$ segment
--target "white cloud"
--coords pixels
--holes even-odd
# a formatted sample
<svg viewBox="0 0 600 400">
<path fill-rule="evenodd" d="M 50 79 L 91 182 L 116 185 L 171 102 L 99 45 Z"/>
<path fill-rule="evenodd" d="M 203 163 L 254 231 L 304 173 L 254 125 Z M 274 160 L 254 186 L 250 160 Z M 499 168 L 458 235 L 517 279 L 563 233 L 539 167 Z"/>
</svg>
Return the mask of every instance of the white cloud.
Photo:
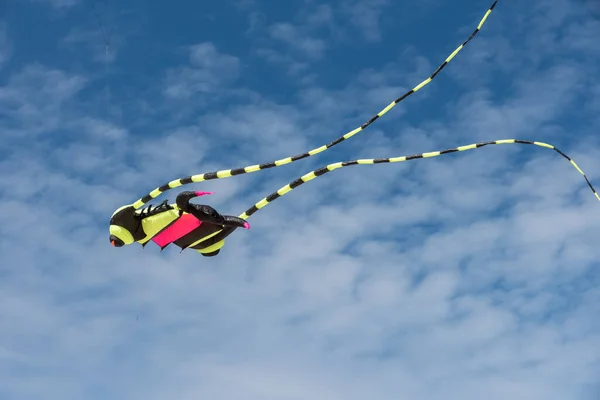
<svg viewBox="0 0 600 400">
<path fill-rule="evenodd" d="M 277 23 L 270 27 L 270 33 L 273 38 L 284 42 L 301 51 L 310 57 L 318 57 L 322 56 L 326 48 L 326 44 L 323 40 L 309 37 L 302 32 L 296 27 L 289 23 Z"/>
<path fill-rule="evenodd" d="M 324 57 L 330 48 L 330 37 L 335 38 L 339 31 L 332 6 L 328 4 L 311 4 L 296 9 L 296 15 L 293 22 L 281 21 L 266 25 L 266 17 L 264 13 L 256 12 L 251 13 L 249 17 L 250 26 L 247 32 L 258 38 L 263 32 L 269 40 L 264 38 L 260 40 L 260 46 L 255 50 L 256 54 L 270 63 L 284 66 L 291 77 L 305 83 L 310 83 L 312 79 L 311 73 L 306 71 L 314 62 Z"/>
<path fill-rule="evenodd" d="M 22 139 L 37 134 L 47 133 L 69 122 L 62 118 L 64 109 L 85 85 L 86 79 L 79 76 L 69 76 L 62 71 L 50 69 L 38 64 L 28 66 L 18 73 L 11 76 L 7 85 L 0 88 L 0 107 L 3 111 L 0 114 L 6 118 L 0 123 L 6 135 L 17 136 Z"/>
<path fill-rule="evenodd" d="M 347 17 L 352 24 L 361 29 L 366 39 L 373 41 L 381 40 L 380 20 L 385 8 L 390 6 L 391 3 L 387 0 L 354 0 L 356 1 L 343 2 L 341 7 L 342 11 Z"/>
<path fill-rule="evenodd" d="M 212 93 L 231 84 L 238 78 L 241 66 L 238 58 L 228 54 L 220 53 L 212 43 L 205 42 L 190 47 L 189 52 L 189 56 L 190 66 L 176 68 L 168 71 L 165 93 L 169 98 L 180 99 L 187 99 L 197 93 Z"/>
<path fill-rule="evenodd" d="M 261 48 L 256 50 L 256 54 L 264 59 L 268 62 L 272 64 L 279 65 L 286 67 L 290 76 L 296 77 L 307 71 L 309 64 L 306 62 L 302 62 L 297 60 L 293 57 L 288 54 L 285 54 L 272 49 L 265 48 Z"/>
</svg>

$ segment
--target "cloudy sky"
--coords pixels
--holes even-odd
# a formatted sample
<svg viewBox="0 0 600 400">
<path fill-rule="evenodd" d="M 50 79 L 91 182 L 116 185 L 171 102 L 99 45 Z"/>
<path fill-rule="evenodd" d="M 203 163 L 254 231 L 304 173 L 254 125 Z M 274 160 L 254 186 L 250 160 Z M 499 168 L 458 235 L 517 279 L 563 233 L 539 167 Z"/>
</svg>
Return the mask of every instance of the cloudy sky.
<svg viewBox="0 0 600 400">
<path fill-rule="evenodd" d="M 250 219 L 252 229 L 232 235 L 217 258 L 205 258 L 194 252 L 153 246 L 110 247 L 107 223 L 113 211 L 168 181 L 186 175 L 270 161 L 316 148 L 359 126 L 388 103 L 427 77 L 474 29 L 492 1 L 354 0 L 249 0 L 149 2 L 138 0 L 5 0 L 0 3 L 0 231 L 0 399 L 170 399 L 261 400 L 324 399 L 597 400 L 600 396 L 600 206 L 578 172 L 552 150 L 519 145 L 491 146 L 479 150 L 401 164 L 352 167 L 323 176 L 271 204 Z M 215 192 L 210 203 L 224 214 L 239 214 L 261 198 L 303 174 L 326 163 L 361 158 L 400 156 L 507 137 L 550 142 L 572 156 L 593 182 L 600 186 L 600 46 L 600 8 L 592 0 L 500 1 L 479 34 L 434 81 L 353 139 L 315 157 L 272 170 L 190 187 Z M 174 199 L 175 190 L 160 198 Z"/>
</svg>

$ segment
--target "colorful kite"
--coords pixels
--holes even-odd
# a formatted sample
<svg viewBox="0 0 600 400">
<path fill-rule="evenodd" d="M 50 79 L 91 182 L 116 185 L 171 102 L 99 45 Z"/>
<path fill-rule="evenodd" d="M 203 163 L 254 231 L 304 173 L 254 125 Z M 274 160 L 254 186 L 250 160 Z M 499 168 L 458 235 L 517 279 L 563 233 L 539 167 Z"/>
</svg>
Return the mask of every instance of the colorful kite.
<svg viewBox="0 0 600 400">
<path fill-rule="evenodd" d="M 445 150 L 400 157 L 380 159 L 366 159 L 334 163 L 310 172 L 267 196 L 237 217 L 222 215 L 210 206 L 189 203 L 191 199 L 213 193 L 188 191 L 178 194 L 175 204 L 169 204 L 166 200 L 155 208 L 151 205 L 142 209 L 147 203 L 169 190 L 185 185 L 250 173 L 281 166 L 319 154 L 352 137 L 365 129 L 399 103 L 431 82 L 444 67 L 457 55 L 464 46 L 475 37 L 498 2 L 495 0 L 487 11 L 470 37 L 452 52 L 446 59 L 429 77 L 394 101 L 362 125 L 329 143 L 304 153 L 267 163 L 194 175 L 174 180 L 157 188 L 132 204 L 123 206 L 116 210 L 110 220 L 110 241 L 115 248 L 138 242 L 143 246 L 152 241 L 163 249 L 172 243 L 183 249 L 193 249 L 205 256 L 217 255 L 224 244 L 224 239 L 238 228 L 250 228 L 247 219 L 268 204 L 288 193 L 300 185 L 334 170 L 348 166 L 400 162 L 474 149 L 493 144 L 528 144 L 553 149 L 567 159 L 584 177 L 595 196 L 600 200 L 600 197 L 583 172 L 571 158 L 550 144 L 512 139 L 502 140 L 473 144 Z"/>
</svg>

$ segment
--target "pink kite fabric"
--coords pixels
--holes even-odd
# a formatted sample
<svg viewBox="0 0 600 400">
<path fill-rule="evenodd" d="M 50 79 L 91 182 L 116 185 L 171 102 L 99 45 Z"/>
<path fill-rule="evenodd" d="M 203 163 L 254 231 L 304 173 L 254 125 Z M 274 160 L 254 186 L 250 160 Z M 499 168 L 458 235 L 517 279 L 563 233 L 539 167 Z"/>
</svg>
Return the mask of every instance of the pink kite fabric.
<svg viewBox="0 0 600 400">
<path fill-rule="evenodd" d="M 154 242 L 162 248 L 179 239 L 191 232 L 203 223 L 191 214 L 184 214 L 174 223 L 152 239 Z"/>
</svg>

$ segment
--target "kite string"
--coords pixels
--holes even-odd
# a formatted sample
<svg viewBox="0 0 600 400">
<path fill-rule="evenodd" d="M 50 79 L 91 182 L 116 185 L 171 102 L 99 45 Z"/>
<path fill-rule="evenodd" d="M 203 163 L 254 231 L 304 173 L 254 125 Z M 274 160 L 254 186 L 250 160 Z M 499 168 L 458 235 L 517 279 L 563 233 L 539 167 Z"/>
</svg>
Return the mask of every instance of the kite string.
<svg viewBox="0 0 600 400">
<path fill-rule="evenodd" d="M 365 159 L 333 163 L 310 172 L 282 187 L 256 203 L 239 216 L 238 218 L 247 219 L 261 209 L 275 200 L 287 194 L 299 186 L 310 181 L 337 169 L 350 166 L 359 165 L 370 165 L 384 163 L 395 163 L 425 158 L 429 158 L 451 153 L 465 151 L 480 148 L 489 145 L 512 144 L 525 144 L 552 149 L 568 160 L 576 170 L 582 174 L 596 198 L 600 201 L 600 196 L 591 183 L 584 172 L 580 168 L 570 157 L 551 144 L 514 139 L 503 139 L 494 141 L 484 142 L 467 145 L 445 150 L 399 157 L 389 158 Z"/>
<path fill-rule="evenodd" d="M 301 154 L 262 164 L 252 165 L 241 168 L 223 170 L 194 175 L 174 180 L 155 189 L 135 202 L 132 207 L 138 209 L 150 201 L 167 191 L 185 185 L 215 179 L 221 179 L 243 174 L 256 172 L 265 169 L 277 167 L 316 155 L 352 137 L 368 127 L 375 121 L 385 114 L 399 103 L 431 82 L 438 74 L 477 34 L 499 1 L 495 0 L 486 12 L 473 33 L 444 60 L 429 77 L 416 86 L 399 97 L 366 122 L 359 127 L 349 132 L 329 143 Z"/>
</svg>

